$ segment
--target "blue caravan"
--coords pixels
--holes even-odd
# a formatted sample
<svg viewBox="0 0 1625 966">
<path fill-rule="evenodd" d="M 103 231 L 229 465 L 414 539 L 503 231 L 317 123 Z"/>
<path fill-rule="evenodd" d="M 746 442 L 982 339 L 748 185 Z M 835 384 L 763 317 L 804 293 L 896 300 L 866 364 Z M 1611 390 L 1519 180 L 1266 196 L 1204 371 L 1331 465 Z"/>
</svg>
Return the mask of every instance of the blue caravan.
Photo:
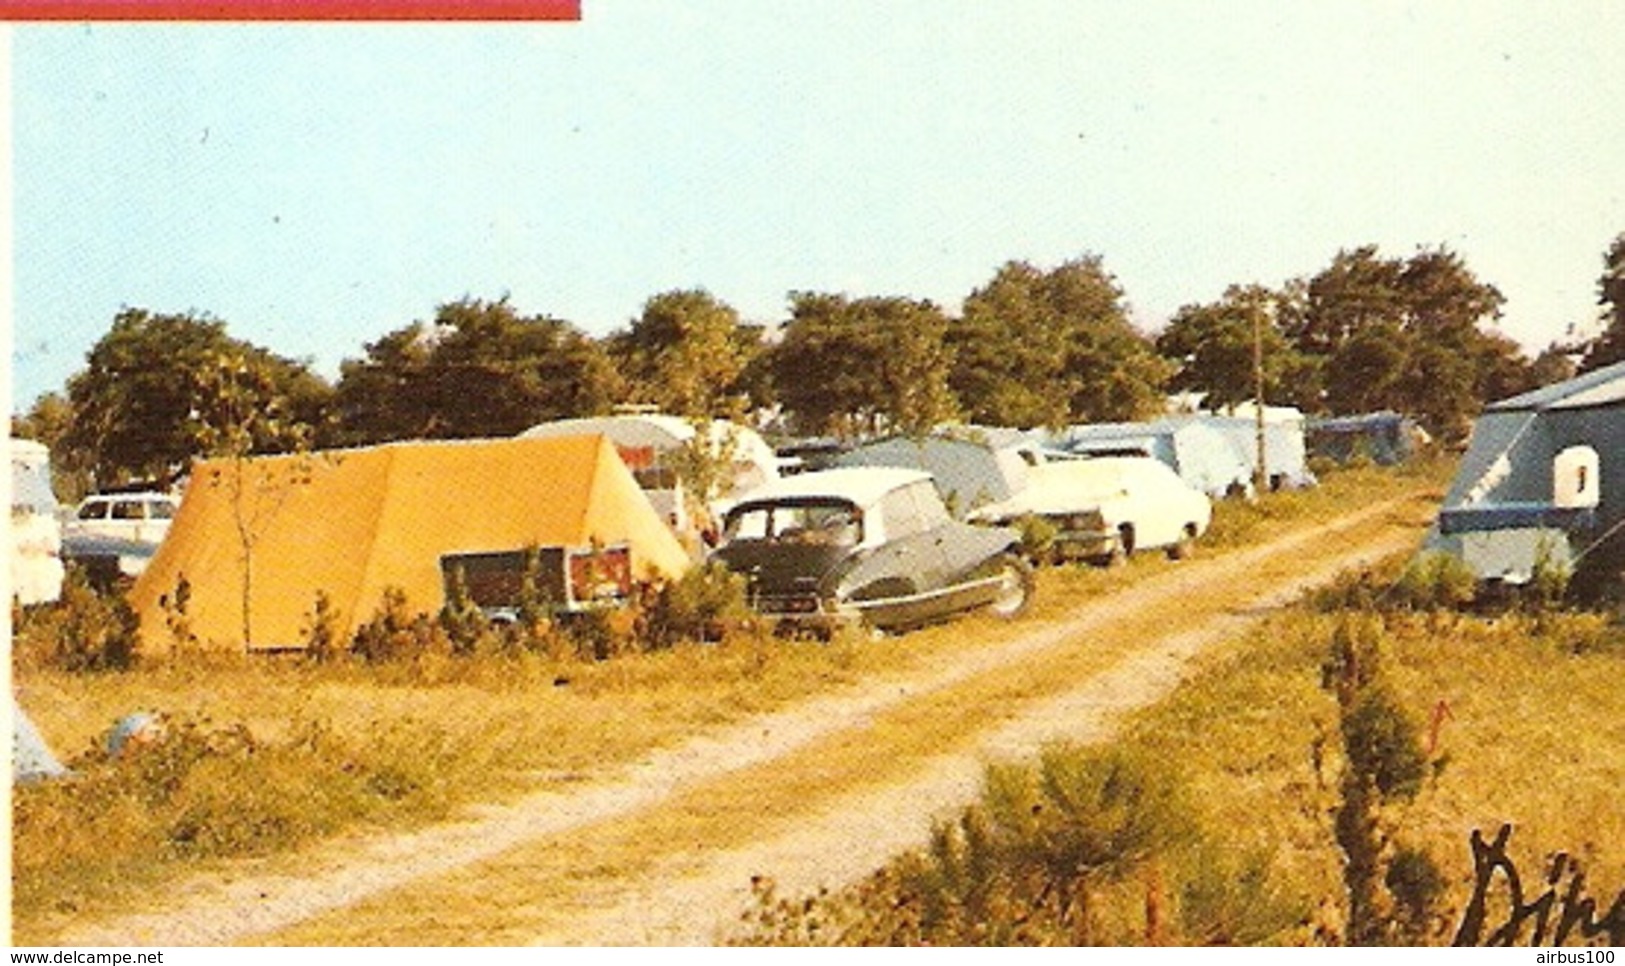
<svg viewBox="0 0 1625 966">
<path fill-rule="evenodd" d="M 1475 423 L 1469 447 L 1426 548 L 1451 553 L 1463 560 L 1481 580 L 1518 584 L 1527 582 L 1543 561 L 1590 578 L 1618 573 L 1625 564 L 1625 362 L 1490 405 Z"/>
</svg>

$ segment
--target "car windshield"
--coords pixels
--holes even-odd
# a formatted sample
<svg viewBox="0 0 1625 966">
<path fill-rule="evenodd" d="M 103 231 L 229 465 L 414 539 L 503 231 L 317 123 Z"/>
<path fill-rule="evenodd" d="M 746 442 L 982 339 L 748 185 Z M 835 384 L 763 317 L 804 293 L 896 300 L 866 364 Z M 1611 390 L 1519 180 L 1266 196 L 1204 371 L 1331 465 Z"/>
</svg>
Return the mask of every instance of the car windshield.
<svg viewBox="0 0 1625 966">
<path fill-rule="evenodd" d="M 832 500 L 801 500 L 793 502 L 766 504 L 748 504 L 737 509 L 728 516 L 726 538 L 730 542 L 738 540 L 754 540 L 778 543 L 792 543 L 852 546 L 862 541 L 862 511 L 848 501 Z"/>
</svg>

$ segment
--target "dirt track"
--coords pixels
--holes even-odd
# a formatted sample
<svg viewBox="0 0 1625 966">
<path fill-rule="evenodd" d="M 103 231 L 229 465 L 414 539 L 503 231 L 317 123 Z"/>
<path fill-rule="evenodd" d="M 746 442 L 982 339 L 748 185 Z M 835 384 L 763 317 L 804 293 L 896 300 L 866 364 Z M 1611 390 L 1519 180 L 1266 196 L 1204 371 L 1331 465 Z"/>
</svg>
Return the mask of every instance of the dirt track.
<svg viewBox="0 0 1625 966">
<path fill-rule="evenodd" d="M 1413 546 L 1424 520 L 1418 504 L 1395 501 L 1246 550 L 1188 562 L 1052 621 L 1013 625 L 1007 638 L 906 679 L 878 680 L 713 732 L 577 791 L 541 793 L 504 806 L 480 808 L 463 821 L 344 848 L 301 876 L 199 881 L 177 891 L 159 912 L 87 925 L 61 940 L 72 945 L 373 944 L 697 944 L 721 940 L 749 905 L 751 876 L 770 875 L 787 895 L 852 881 L 924 838 L 931 824 L 975 797 L 986 762 L 1031 753 L 1050 740 L 1103 741 L 1124 712 L 1156 701 L 1178 684 L 1184 667 L 1205 648 L 1227 640 L 1268 611 L 1341 570 Z M 909 721 L 962 722 L 951 741 L 922 746 L 909 740 Z M 805 789 L 792 800 L 752 809 L 751 794 L 768 785 Z M 855 748 L 864 762 L 856 780 L 837 778 Z"/>
</svg>

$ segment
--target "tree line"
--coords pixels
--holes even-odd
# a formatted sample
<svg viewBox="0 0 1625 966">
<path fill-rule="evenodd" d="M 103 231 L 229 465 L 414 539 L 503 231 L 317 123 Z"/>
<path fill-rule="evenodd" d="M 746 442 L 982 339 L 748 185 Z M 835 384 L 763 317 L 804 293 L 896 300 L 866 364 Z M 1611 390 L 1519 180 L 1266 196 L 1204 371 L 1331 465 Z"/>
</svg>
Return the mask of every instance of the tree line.
<svg viewBox="0 0 1625 966">
<path fill-rule="evenodd" d="M 848 436 L 885 431 L 917 432 L 949 420 L 1022 427 L 1140 419 L 1158 413 L 1169 390 L 1200 392 L 1211 409 L 1251 399 L 1260 375 L 1266 400 L 1316 413 L 1403 412 L 1448 442 L 1462 438 L 1481 404 L 1605 364 L 1625 359 L 1625 232 L 1606 251 L 1598 289 L 1606 327 L 1587 343 L 1553 345 L 1533 359 L 1493 328 L 1505 298 L 1446 247 L 1421 248 L 1407 258 L 1384 256 L 1373 244 L 1340 251 L 1322 271 L 1275 287 L 1236 284 L 1214 302 L 1184 305 L 1154 337 L 1133 326 L 1124 292 L 1099 255 L 1086 254 L 1050 269 L 1012 260 L 965 298 L 958 316 L 920 298 L 790 292 L 787 319 L 773 327 L 745 322 L 732 306 L 701 288 L 655 294 L 626 327 L 596 339 L 568 320 L 522 313 L 506 299 L 463 298 L 365 345 L 331 383 L 302 362 L 231 336 L 223 319 L 123 309 L 61 392 L 47 392 L 13 422 L 13 432 L 51 445 L 65 496 L 140 479 L 168 485 L 197 457 L 369 444 L 402 439 L 510 436 L 545 420 L 607 413 L 620 403 L 641 403 L 686 417 L 771 415 L 791 434 Z"/>
</svg>

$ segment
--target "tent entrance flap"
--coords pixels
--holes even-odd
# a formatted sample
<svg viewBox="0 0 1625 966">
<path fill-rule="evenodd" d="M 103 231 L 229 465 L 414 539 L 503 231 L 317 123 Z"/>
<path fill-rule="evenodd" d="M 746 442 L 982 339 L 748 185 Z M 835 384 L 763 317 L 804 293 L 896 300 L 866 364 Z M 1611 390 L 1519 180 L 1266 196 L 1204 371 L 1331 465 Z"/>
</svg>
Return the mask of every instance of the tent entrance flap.
<svg viewBox="0 0 1625 966">
<path fill-rule="evenodd" d="M 558 546 L 487 552 L 445 554 L 439 559 L 449 601 L 456 582 L 460 579 L 469 599 L 490 617 L 513 617 L 526 606 L 539 607 L 553 613 L 572 612 L 624 603 L 632 591 L 631 546 L 624 543 L 603 547 L 570 548 Z"/>
</svg>

